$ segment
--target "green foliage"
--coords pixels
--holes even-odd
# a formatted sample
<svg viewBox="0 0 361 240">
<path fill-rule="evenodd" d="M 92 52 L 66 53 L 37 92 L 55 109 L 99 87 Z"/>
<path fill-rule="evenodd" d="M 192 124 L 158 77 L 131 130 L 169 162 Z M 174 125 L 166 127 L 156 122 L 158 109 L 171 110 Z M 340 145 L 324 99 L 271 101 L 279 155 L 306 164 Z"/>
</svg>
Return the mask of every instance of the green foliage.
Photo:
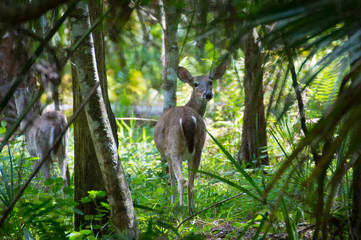
<svg viewBox="0 0 361 240">
<path fill-rule="evenodd" d="M 170 204 L 170 196 L 177 189 L 170 189 L 169 175 L 161 171 L 165 168 L 152 140 L 153 126 L 135 121 L 118 121 L 119 154 L 132 193 L 141 239 L 153 239 L 157 237 L 187 239 L 201 239 L 213 236 L 215 227 L 232 226 L 228 237 L 238 239 L 249 236 L 255 239 L 266 238 L 272 234 L 287 234 L 290 239 L 303 238 L 298 232 L 300 224 L 311 226 L 315 224 L 329 230 L 329 238 L 336 230 L 332 224 L 316 222 L 317 216 L 341 222 L 341 232 L 348 232 L 352 205 L 351 190 L 352 173 L 360 145 L 359 69 L 348 65 L 358 58 L 360 43 L 354 9 L 359 9 L 357 1 L 343 1 L 339 9 L 333 1 L 304 1 L 243 3 L 230 1 L 226 8 L 217 6 L 219 12 L 209 12 L 207 30 L 202 36 L 198 36 L 192 10 L 184 11 L 178 33 L 181 65 L 187 68 L 195 75 L 208 74 L 227 47 L 234 58 L 223 78 L 214 83 L 215 98 L 209 103 L 206 115 L 209 137 L 203 151 L 201 168 L 195 182 L 195 196 L 196 210 L 209 209 L 183 222 L 187 218 L 186 207 Z M 161 86 L 161 25 L 150 20 L 141 20 L 142 15 L 134 13 L 121 31 L 117 42 L 111 41 L 105 30 L 107 71 L 110 100 L 117 116 L 127 114 L 133 104 L 148 103 L 154 105 Z M 109 228 L 109 234 L 103 238 L 116 238 L 110 222 L 102 226 L 92 224 L 73 231 L 73 212 L 82 214 L 73 200 L 73 186 L 62 189 L 62 180 L 36 178 L 18 202 L 1 230 L 1 236 L 10 239 L 66 239 L 97 239 L 96 229 Z M 270 165 L 261 169 L 245 169 L 234 157 L 238 151 L 242 129 L 245 96 L 243 92 L 244 54 L 241 50 L 244 34 L 254 27 L 260 32 L 262 49 L 268 59 L 264 66 L 265 77 L 264 98 L 268 127 L 268 143 L 267 150 L 270 157 Z M 8 207 L 31 171 L 34 160 L 24 153 L 22 143 L 19 138 L 2 150 L 0 158 L 0 206 L 3 211 Z M 44 55 L 36 54 L 40 58 L 53 61 L 70 47 L 68 24 L 61 24 Z M 305 108 L 307 134 L 301 130 L 299 121 L 300 117 L 285 49 L 292 50 L 297 78 Z M 64 10 L 60 7 L 28 23 L 28 30 L 40 36 L 46 36 Z M 97 203 L 98 214 L 85 216 L 89 220 L 97 220 L 110 210 L 108 202 L 95 202 L 96 196 L 104 196 L 104 192 L 90 191 L 88 196 L 80 201 Z M 184 104 L 189 99 L 190 87 L 180 82 L 178 88 L 178 105 Z M 64 89 L 70 89 L 70 63 L 64 70 L 63 81 Z M 204 49 L 197 49 L 194 42 L 197 37 L 207 38 Z M 321 157 L 320 164 L 316 164 L 310 150 L 312 146 Z M 40 41 L 33 39 L 27 49 L 37 49 Z M 0 137 L 7 133 L 2 121 L 0 129 Z M 74 144 L 71 137 L 69 157 L 71 161 Z M 71 102 L 69 96 L 63 94 L 65 102 Z M 343 93 L 338 92 L 342 83 L 345 87 Z M 151 7 L 147 0 L 142 7 Z M 234 12 L 221 12 L 230 8 Z M 325 141 L 331 139 L 328 147 Z M 318 192 L 321 185 L 322 195 Z M 325 205 L 319 208 L 319 202 Z"/>
<path fill-rule="evenodd" d="M 98 214 L 92 215 L 85 215 L 84 218 L 85 220 L 90 221 L 91 224 L 85 226 L 81 226 L 81 229 L 72 231 L 66 236 L 70 239 L 98 239 L 98 230 L 103 230 L 101 229 L 109 227 L 109 236 L 111 237 L 113 236 L 113 232 L 110 221 L 103 225 L 93 224 L 93 221 L 101 221 L 104 216 L 110 213 L 110 207 L 108 203 L 102 201 L 100 202 L 96 199 L 106 196 L 106 193 L 103 191 L 97 191 L 91 190 L 93 191 L 88 191 L 89 196 L 81 198 L 80 203 L 87 203 L 91 202 L 94 204 Z M 83 215 L 85 214 L 75 207 L 74 210 L 77 214 Z M 103 234 L 103 238 L 108 238 L 107 234 Z"/>
</svg>

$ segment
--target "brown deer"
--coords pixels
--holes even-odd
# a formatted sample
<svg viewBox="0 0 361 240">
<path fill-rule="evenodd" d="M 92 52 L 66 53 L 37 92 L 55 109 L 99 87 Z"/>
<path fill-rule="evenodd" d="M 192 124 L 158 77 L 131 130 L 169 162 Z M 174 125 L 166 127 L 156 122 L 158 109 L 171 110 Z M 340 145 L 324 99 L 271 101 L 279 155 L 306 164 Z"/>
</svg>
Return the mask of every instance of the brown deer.
<svg viewBox="0 0 361 240">
<path fill-rule="evenodd" d="M 202 149 L 204 145 L 206 136 L 206 127 L 203 118 L 206 108 L 207 102 L 213 98 L 212 87 L 212 81 L 221 77 L 224 73 L 226 69 L 226 62 L 215 68 L 207 75 L 193 77 L 187 69 L 179 66 L 177 74 L 179 79 L 184 82 L 189 84 L 193 89 L 191 97 L 186 105 L 182 106 L 165 109 L 154 129 L 154 141 L 156 146 L 162 157 L 167 159 L 171 182 L 171 187 L 175 189 L 175 177 L 178 183 L 179 205 L 183 206 L 183 200 L 185 180 L 182 174 L 182 161 L 188 160 L 188 166 L 189 170 L 188 179 L 188 196 L 189 214 L 194 210 L 194 180 L 197 172 L 191 170 L 196 170 L 200 167 Z M 174 204 L 176 194 L 172 194 L 170 203 Z"/>
<path fill-rule="evenodd" d="M 43 158 L 51 147 L 57 137 L 67 125 L 66 119 L 62 112 L 58 111 L 47 111 L 42 114 L 37 110 L 30 110 L 21 122 L 20 127 L 25 133 L 25 137 L 27 144 L 27 150 L 32 157 L 39 157 L 39 160 Z M 41 167 L 44 179 L 51 178 L 51 170 L 52 162 L 58 162 L 62 178 L 65 186 L 69 186 L 69 174 L 67 157 L 68 131 L 67 131 L 60 142 L 55 147 L 48 158 Z M 31 98 L 29 87 L 17 89 L 15 93 L 15 102 L 18 114 L 19 116 L 24 110 Z M 40 163 L 36 162 L 33 166 L 34 168 Z"/>
</svg>

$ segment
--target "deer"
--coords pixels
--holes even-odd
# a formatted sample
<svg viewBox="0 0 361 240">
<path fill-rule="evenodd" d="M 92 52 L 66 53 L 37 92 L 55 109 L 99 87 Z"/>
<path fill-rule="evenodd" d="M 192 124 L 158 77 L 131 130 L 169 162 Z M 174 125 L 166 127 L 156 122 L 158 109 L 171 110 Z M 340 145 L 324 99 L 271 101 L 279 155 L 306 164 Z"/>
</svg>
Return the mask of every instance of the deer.
<svg viewBox="0 0 361 240">
<path fill-rule="evenodd" d="M 31 157 L 39 157 L 39 161 L 33 164 L 34 170 L 38 165 L 40 160 L 43 159 L 53 144 L 55 140 L 67 125 L 67 119 L 61 111 L 47 111 L 41 114 L 41 111 L 32 109 L 26 115 L 20 124 L 20 129 L 24 132 L 27 145 L 27 149 Z M 51 178 L 51 168 L 53 162 L 58 162 L 60 170 L 61 176 L 63 179 L 64 186 L 69 186 L 70 181 L 68 166 L 67 154 L 68 138 L 68 131 L 66 131 L 61 140 L 54 148 L 41 167 L 41 171 L 45 180 L 46 179 Z M 15 92 L 15 103 L 18 116 L 22 113 L 30 100 L 32 94 L 28 87 L 23 88 L 18 88 Z"/>
<path fill-rule="evenodd" d="M 182 82 L 186 83 L 192 87 L 192 93 L 190 99 L 185 106 L 179 106 L 165 109 L 159 119 L 155 127 L 153 136 L 156 147 L 160 153 L 162 158 L 167 159 L 172 189 L 175 189 L 175 179 L 178 184 L 179 205 L 183 207 L 183 202 L 185 179 L 182 174 L 182 161 L 188 161 L 188 208 L 190 216 L 195 209 L 194 200 L 194 181 L 201 162 L 201 156 L 206 137 L 206 126 L 203 117 L 206 110 L 207 102 L 213 98 L 212 87 L 213 80 L 219 79 L 225 72 L 227 63 L 223 63 L 211 70 L 209 74 L 200 76 L 193 77 L 189 71 L 185 68 L 180 66 L 177 71 L 177 76 Z M 171 204 L 175 203 L 175 192 L 171 196 Z"/>
</svg>

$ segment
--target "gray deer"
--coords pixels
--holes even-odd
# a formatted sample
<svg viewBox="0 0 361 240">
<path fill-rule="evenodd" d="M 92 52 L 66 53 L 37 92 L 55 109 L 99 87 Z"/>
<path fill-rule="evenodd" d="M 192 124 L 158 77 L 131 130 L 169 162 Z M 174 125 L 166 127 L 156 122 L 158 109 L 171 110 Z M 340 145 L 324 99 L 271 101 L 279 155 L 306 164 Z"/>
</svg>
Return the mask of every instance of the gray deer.
<svg viewBox="0 0 361 240">
<path fill-rule="evenodd" d="M 67 125 L 67 122 L 65 117 L 61 111 L 47 111 L 42 114 L 38 111 L 34 111 L 30 110 L 22 121 L 20 125 L 21 130 L 24 130 L 27 144 L 27 150 L 32 157 L 39 157 L 39 160 L 43 158 L 54 142 L 57 137 Z M 66 132 L 61 140 L 55 147 L 48 158 L 41 167 L 44 179 L 51 178 L 51 167 L 53 162 L 58 162 L 62 178 L 65 186 L 69 186 L 69 175 L 67 155 L 68 137 L 68 130 Z M 29 87 L 17 89 L 15 93 L 15 102 L 18 114 L 19 116 L 24 110 L 31 98 Z M 37 162 L 32 166 L 35 168 L 39 162 Z"/>
</svg>

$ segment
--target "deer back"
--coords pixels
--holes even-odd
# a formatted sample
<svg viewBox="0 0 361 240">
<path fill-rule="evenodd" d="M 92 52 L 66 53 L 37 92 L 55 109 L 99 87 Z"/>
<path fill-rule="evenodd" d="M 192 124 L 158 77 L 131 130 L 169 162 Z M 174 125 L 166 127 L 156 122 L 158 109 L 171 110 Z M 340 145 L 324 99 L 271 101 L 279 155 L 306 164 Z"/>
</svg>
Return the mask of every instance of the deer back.
<svg viewBox="0 0 361 240">
<path fill-rule="evenodd" d="M 36 132 L 31 136 L 34 137 L 33 141 L 35 141 L 39 149 L 49 149 L 52 145 L 57 137 L 58 137 L 66 126 L 67 122 L 65 116 L 59 111 L 50 111 L 42 114 L 39 118 L 36 123 L 36 128 L 35 126 Z M 61 154 L 65 154 L 66 150 L 68 135 L 67 137 L 68 131 L 66 134 L 62 139 L 63 140 L 58 143 L 53 150 L 53 152 L 57 153 L 61 150 Z"/>
<path fill-rule="evenodd" d="M 62 112 L 58 111 L 50 111 L 40 114 L 40 111 L 37 109 L 31 109 L 27 114 L 21 123 L 21 129 L 24 130 L 27 143 L 27 148 L 31 156 L 36 156 L 40 157 L 50 148 L 57 137 L 62 131 L 66 127 L 67 123 L 66 119 Z M 28 88 L 23 89 L 18 89 L 15 95 L 16 107 L 19 115 L 23 111 L 31 98 L 31 94 Z M 66 134 L 62 139 L 62 140 L 55 148 L 53 152 L 57 152 L 60 148 L 64 155 L 66 151 L 67 141 L 68 137 L 66 132 Z"/>
<path fill-rule="evenodd" d="M 186 106 L 176 107 L 167 110 L 163 113 L 154 129 L 154 138 L 156 146 L 160 152 L 164 156 L 168 156 L 171 152 L 175 154 L 184 154 L 182 153 L 194 154 L 195 150 L 199 148 L 201 149 L 204 143 L 205 139 L 205 126 L 204 122 L 202 118 L 195 110 L 191 108 Z"/>
</svg>

